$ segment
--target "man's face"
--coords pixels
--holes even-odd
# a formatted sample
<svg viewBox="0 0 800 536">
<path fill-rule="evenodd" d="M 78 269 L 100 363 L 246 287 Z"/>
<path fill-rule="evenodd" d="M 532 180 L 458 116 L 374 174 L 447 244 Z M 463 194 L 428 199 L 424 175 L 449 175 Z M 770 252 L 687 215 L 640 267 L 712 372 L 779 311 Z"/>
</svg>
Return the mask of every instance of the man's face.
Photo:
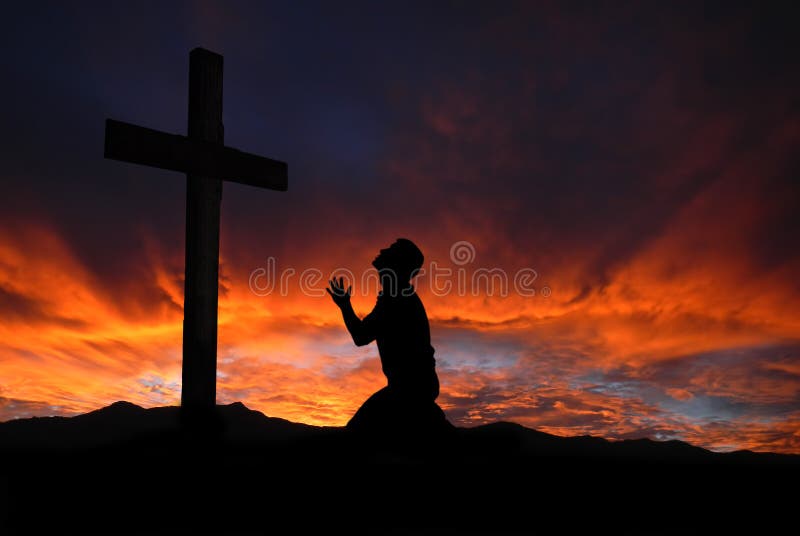
<svg viewBox="0 0 800 536">
<path fill-rule="evenodd" d="M 372 262 L 372 264 L 375 268 L 379 270 L 391 267 L 395 265 L 396 249 L 394 243 L 388 248 L 381 249 L 379 253 Z"/>
</svg>

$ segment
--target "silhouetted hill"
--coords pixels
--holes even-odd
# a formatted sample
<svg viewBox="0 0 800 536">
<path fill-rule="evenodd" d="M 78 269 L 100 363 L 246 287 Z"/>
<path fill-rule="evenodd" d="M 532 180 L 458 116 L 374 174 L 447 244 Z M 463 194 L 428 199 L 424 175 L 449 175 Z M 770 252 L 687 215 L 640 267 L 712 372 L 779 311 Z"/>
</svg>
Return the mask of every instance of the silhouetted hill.
<svg viewBox="0 0 800 536">
<path fill-rule="evenodd" d="M 800 456 L 742 451 L 722 454 L 713 452 L 679 441 L 655 441 L 648 439 L 612 441 L 590 436 L 560 437 L 530 429 L 515 423 L 498 422 L 471 428 L 458 428 L 448 442 L 449 447 L 473 460 L 480 455 L 491 457 L 499 451 L 506 457 L 532 456 L 541 457 L 605 459 L 624 461 L 671 462 L 678 461 L 710 463 L 731 462 L 799 464 Z M 180 407 L 172 406 L 146 409 L 129 402 L 120 401 L 101 409 L 73 417 L 37 417 L 0 422 L 0 451 L 19 450 L 57 450 L 107 447 L 158 440 L 164 442 L 178 440 L 181 434 Z M 270 447 L 290 442 L 296 448 L 299 443 L 318 441 L 345 441 L 346 432 L 343 428 L 313 426 L 265 416 L 262 412 L 251 410 L 239 401 L 233 404 L 217 407 L 221 444 L 251 447 Z"/>
<path fill-rule="evenodd" d="M 119 445 L 132 441 L 141 441 L 158 437 L 164 440 L 180 432 L 180 408 L 176 406 L 160 407 L 146 409 L 129 402 L 120 401 L 101 409 L 73 417 L 36 417 L 9 421 L 0 423 L 0 449 L 71 449 Z M 325 429 L 291 422 L 283 419 L 267 417 L 263 413 L 249 409 L 243 404 L 238 402 L 216 408 L 224 426 L 224 439 L 237 442 L 266 442 L 291 439 L 305 435 L 311 435 Z"/>
<path fill-rule="evenodd" d="M 714 453 L 679 441 L 658 442 L 645 439 L 615 442 L 593 437 L 557 437 L 505 421 L 461 430 L 433 439 L 398 436 L 370 439 L 354 437 L 342 428 L 316 427 L 268 417 L 239 403 L 218 407 L 215 425 L 201 429 L 183 426 L 179 407 L 144 408 L 122 401 L 110 406 L 72 418 L 49 417 L 14 420 L 0 424 L 0 532 L 102 532 L 173 533 L 177 531 L 252 532 L 299 532 L 340 529 L 370 533 L 419 533 L 421 526 L 447 533 L 568 533 L 661 534 L 654 529 L 691 533 L 694 526 L 717 530 L 759 522 L 761 533 L 792 510 L 790 495 L 782 492 L 795 484 L 800 468 L 800 456 L 740 452 L 727 454 Z M 720 502 L 727 514 L 713 509 Z"/>
</svg>

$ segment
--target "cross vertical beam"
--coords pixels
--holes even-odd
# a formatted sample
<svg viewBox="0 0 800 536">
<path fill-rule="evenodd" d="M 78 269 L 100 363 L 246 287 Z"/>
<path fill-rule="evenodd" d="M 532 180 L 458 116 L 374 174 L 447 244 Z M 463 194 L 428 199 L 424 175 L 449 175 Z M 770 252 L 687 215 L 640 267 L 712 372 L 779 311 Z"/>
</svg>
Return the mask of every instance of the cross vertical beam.
<svg viewBox="0 0 800 536">
<path fill-rule="evenodd" d="M 221 196 L 223 183 L 220 179 L 187 173 L 185 274 L 182 381 L 181 403 L 188 411 L 210 412 L 215 406 L 218 299 L 218 270 Z M 223 56 L 197 47 L 190 54 L 188 128 L 188 140 L 223 145 L 222 100 Z"/>
<path fill-rule="evenodd" d="M 188 136 L 171 134 L 111 119 L 106 119 L 104 156 L 111 159 L 186 173 L 187 179 L 185 272 L 182 381 L 181 402 L 188 429 L 202 430 L 215 423 L 216 354 L 217 342 L 220 205 L 223 180 L 285 192 L 288 187 L 288 165 L 284 162 L 244 152 L 224 145 L 222 114 L 223 57 L 200 47 L 190 52 L 188 124 Z"/>
</svg>

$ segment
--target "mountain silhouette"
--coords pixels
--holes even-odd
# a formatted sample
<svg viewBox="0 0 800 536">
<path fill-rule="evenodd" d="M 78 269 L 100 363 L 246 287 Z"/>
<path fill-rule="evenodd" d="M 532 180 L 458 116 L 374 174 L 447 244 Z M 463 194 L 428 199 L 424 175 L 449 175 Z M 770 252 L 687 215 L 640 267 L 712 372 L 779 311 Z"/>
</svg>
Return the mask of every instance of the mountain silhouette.
<svg viewBox="0 0 800 536">
<path fill-rule="evenodd" d="M 490 457 L 494 451 L 503 450 L 504 456 L 572 458 L 605 458 L 634 463 L 693 462 L 712 463 L 799 464 L 800 456 L 769 453 L 759 453 L 746 450 L 724 453 L 717 453 L 676 440 L 658 441 L 643 439 L 611 441 L 591 436 L 562 437 L 540 432 L 512 422 L 496 422 L 471 428 L 458 428 L 450 446 L 457 446 L 460 454 L 470 456 L 483 455 Z M 176 406 L 158 407 L 146 409 L 129 402 L 120 401 L 100 409 L 73 417 L 36 417 L 0 422 L 0 452 L 20 450 L 71 450 L 85 448 L 122 447 L 129 443 L 160 441 L 164 447 L 168 441 L 177 441 L 181 433 L 180 408 Z M 319 427 L 266 416 L 262 412 L 250 409 L 240 402 L 217 407 L 217 414 L 222 422 L 221 442 L 232 445 L 269 448 L 289 441 L 295 448 L 301 443 L 324 439 L 346 441 L 346 429 L 337 427 Z"/>
<path fill-rule="evenodd" d="M 373 534 L 419 533 L 421 529 L 448 534 L 543 533 L 556 529 L 561 533 L 661 534 L 660 530 L 735 527 L 757 522 L 762 531 L 792 512 L 791 499 L 781 486 L 795 484 L 800 473 L 800 456 L 748 452 L 716 453 L 678 441 L 627 440 L 611 441 L 594 437 L 559 437 L 506 422 L 453 430 L 453 434 L 432 443 L 401 442 L 393 438 L 365 442 L 344 428 L 312 426 L 266 416 L 239 403 L 218 407 L 213 431 L 199 432 L 182 425 L 180 407 L 143 408 L 127 402 L 121 402 L 75 417 L 39 417 L 0 422 L 0 532 L 12 534 L 42 531 L 128 533 L 220 532 L 271 532 L 287 526 L 292 533 L 338 528 Z M 722 501 L 728 514 L 714 513 L 712 505 Z"/>
</svg>

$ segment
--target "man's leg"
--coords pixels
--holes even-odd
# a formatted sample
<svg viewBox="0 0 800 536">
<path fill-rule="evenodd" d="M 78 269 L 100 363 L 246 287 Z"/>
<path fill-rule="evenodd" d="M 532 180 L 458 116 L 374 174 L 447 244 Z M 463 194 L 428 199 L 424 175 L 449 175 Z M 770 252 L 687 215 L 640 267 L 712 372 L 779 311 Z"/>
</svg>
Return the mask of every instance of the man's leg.
<svg viewBox="0 0 800 536">
<path fill-rule="evenodd" d="M 359 431 L 366 431 L 385 427 L 392 418 L 392 394 L 388 386 L 375 393 L 366 400 L 346 425 L 348 429 Z"/>
</svg>

